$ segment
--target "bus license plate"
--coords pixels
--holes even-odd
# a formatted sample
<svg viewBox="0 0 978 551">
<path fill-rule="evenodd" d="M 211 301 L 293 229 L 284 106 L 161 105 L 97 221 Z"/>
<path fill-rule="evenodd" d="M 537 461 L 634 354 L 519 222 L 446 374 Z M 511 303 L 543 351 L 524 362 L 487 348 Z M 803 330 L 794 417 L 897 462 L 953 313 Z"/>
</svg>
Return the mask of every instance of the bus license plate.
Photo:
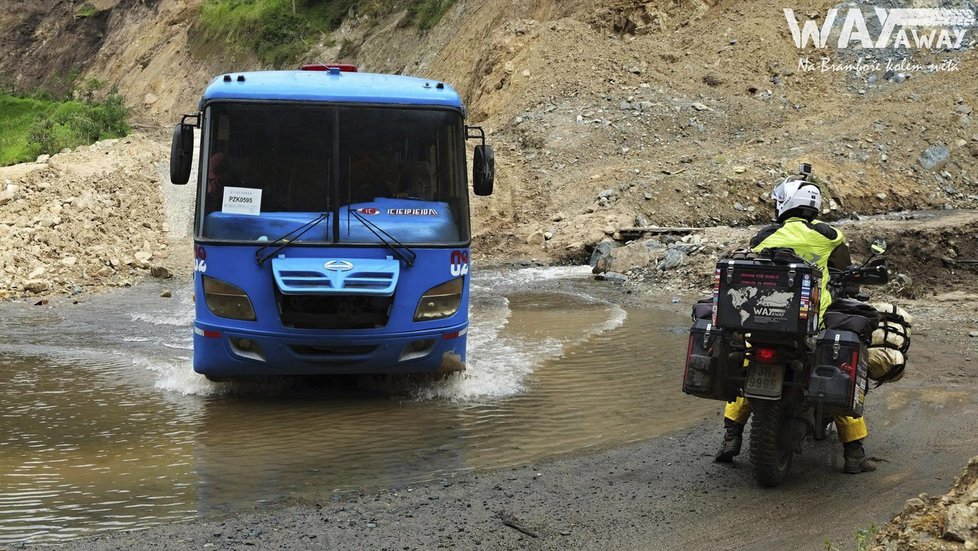
<svg viewBox="0 0 978 551">
<path fill-rule="evenodd" d="M 781 397 L 784 373 L 784 366 L 777 364 L 751 364 L 748 370 L 747 378 L 744 389 L 744 395 L 748 397 L 755 397 L 776 399 Z"/>
</svg>

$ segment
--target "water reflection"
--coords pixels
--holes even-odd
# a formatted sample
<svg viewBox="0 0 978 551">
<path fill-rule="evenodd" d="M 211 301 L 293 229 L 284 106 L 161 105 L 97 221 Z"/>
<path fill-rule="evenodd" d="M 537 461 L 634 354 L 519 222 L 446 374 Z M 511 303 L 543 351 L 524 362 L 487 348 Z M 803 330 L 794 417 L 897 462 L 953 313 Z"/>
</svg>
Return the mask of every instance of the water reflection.
<svg viewBox="0 0 978 551">
<path fill-rule="evenodd" d="M 92 385 L 93 379 L 62 365 L 36 358 L 26 359 L 0 354 L 0 420 L 3 426 L 0 456 L 0 543 L 32 538 L 57 539 L 108 529 L 126 528 L 185 518 L 194 512 L 195 490 L 192 480 L 193 466 L 189 452 L 196 420 L 192 408 L 170 407 L 162 401 L 142 398 L 138 388 L 101 388 Z"/>
<path fill-rule="evenodd" d="M 360 390 L 341 392 L 310 389 L 289 392 L 278 397 L 257 399 L 253 397 L 210 400 L 194 440 L 194 457 L 199 484 L 199 506 L 201 511 L 221 510 L 290 497 L 323 495 L 337 489 L 389 486 L 467 468 L 458 444 L 459 421 L 455 410 L 432 403 L 401 402 L 383 394 Z"/>
<path fill-rule="evenodd" d="M 649 331 L 664 324 L 662 314 L 649 312 L 630 312 L 621 327 L 609 332 L 595 332 L 607 323 L 611 308 L 608 304 L 588 303 L 563 295 L 518 294 L 510 296 L 511 319 L 499 338 L 521 338 L 529 342 L 548 341 L 542 348 L 563 347 L 562 356 L 541 361 L 523 383 L 526 391 L 501 398 L 450 401 L 410 399 L 416 389 L 372 386 L 370 381 L 359 380 L 357 389 L 290 388 L 274 396 L 233 396 L 208 401 L 194 444 L 201 510 L 222 510 L 289 497 L 317 497 L 334 490 L 375 489 L 442 477 L 451 473 L 525 463 L 546 456 L 641 439 L 684 426 L 716 408 L 701 400 L 690 400 L 677 391 L 682 337 L 678 331 Z M 444 384 L 445 395 L 468 383 L 461 379 Z"/>
<path fill-rule="evenodd" d="M 245 508 L 289 498 L 320 498 L 334 491 L 378 489 L 443 477 L 459 472 L 529 462 L 554 455 L 645 438 L 686 425 L 717 408 L 706 401 L 689 399 L 679 392 L 678 368 L 683 353 L 685 317 L 660 312 L 625 309 L 589 296 L 586 270 L 532 270 L 489 272 L 475 279 L 468 372 L 439 384 L 369 379 L 274 380 L 250 385 L 216 385 L 193 373 L 190 364 L 192 305 L 189 287 L 174 289 L 175 299 L 165 302 L 152 284 L 96 298 L 85 304 L 46 309 L 10 304 L 0 305 L 5 340 L 0 349 L 0 544 L 23 540 L 52 541 L 100 531 L 141 526 Z"/>
</svg>

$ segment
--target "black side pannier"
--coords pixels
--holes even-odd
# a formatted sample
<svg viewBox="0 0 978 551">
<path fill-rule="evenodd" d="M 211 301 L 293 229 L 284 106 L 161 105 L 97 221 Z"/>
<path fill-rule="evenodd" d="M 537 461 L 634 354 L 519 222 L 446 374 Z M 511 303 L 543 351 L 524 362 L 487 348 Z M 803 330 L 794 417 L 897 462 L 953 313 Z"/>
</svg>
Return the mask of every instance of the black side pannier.
<svg viewBox="0 0 978 551">
<path fill-rule="evenodd" d="M 725 337 L 722 330 L 713 326 L 710 319 L 696 319 L 690 331 L 683 383 L 683 392 L 701 398 L 731 401 L 737 397 L 737 388 L 731 383 L 727 372 L 736 373 L 735 369 L 742 369 L 743 353 L 734 352 L 729 342 L 729 338 Z"/>
<path fill-rule="evenodd" d="M 720 260 L 716 266 L 714 286 L 717 300 L 716 325 L 726 330 L 759 334 L 771 333 L 804 337 L 817 333 L 819 322 L 820 271 L 792 254 L 772 255 L 766 257 L 759 255 L 754 258 L 739 259 L 735 258 Z"/>
<path fill-rule="evenodd" d="M 830 329 L 852 331 L 859 335 L 863 343 L 870 344 L 872 340 L 873 332 L 876 328 L 880 317 L 879 312 L 872 306 L 864 302 L 853 299 L 839 299 L 832 302 L 827 309 L 825 315 L 825 328 Z"/>
<path fill-rule="evenodd" d="M 712 320 L 713 312 L 713 307 L 714 301 L 712 297 L 708 298 L 702 299 L 692 306 L 691 318 L 695 322 L 696 320 L 703 319 Z"/>
<path fill-rule="evenodd" d="M 826 329 L 816 338 L 815 363 L 806 392 L 806 399 L 813 405 L 817 406 L 821 403 L 823 415 L 860 417 L 863 413 L 864 401 L 868 386 L 867 347 L 861 337 L 853 331 Z"/>
</svg>

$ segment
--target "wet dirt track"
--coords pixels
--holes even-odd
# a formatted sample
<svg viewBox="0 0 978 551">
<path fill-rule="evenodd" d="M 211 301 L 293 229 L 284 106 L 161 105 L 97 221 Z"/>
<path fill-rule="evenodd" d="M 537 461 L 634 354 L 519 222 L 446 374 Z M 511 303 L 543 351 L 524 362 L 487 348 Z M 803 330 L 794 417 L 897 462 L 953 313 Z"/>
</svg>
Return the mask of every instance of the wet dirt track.
<svg viewBox="0 0 978 551">
<path fill-rule="evenodd" d="M 589 295 L 586 269 L 529 269 L 505 276 L 491 271 L 474 280 L 481 297 L 473 305 L 468 374 L 440 384 L 365 378 L 335 380 L 280 379 L 248 384 L 211 384 L 190 370 L 190 290 L 181 288 L 168 301 L 151 285 L 52 308 L 6 304 L 5 328 L 8 339 L 0 348 L 1 414 L 7 426 L 0 447 L 0 543 L 56 541 L 88 534 L 236 512 L 292 499 L 313 499 L 326 493 L 382 489 L 640 440 L 696 422 L 710 406 L 677 395 L 672 374 L 682 352 L 685 318 L 664 311 L 627 310 Z M 659 414 L 653 404 L 669 404 L 670 415 Z M 656 351 L 659 361 L 649 362 L 649 350 Z"/>
<path fill-rule="evenodd" d="M 884 460 L 878 472 L 849 477 L 839 473 L 841 454 L 837 442 L 821 442 L 796 461 L 792 476 L 781 488 L 757 488 L 743 460 L 732 466 L 714 464 L 711 455 L 719 437 L 718 418 L 657 438 L 604 451 L 482 473 L 467 473 L 376 493 L 334 494 L 308 503 L 249 512 L 209 521 L 172 525 L 72 542 L 67 548 L 87 550 L 102 549 L 276 548 L 287 549 L 431 549 L 436 548 L 485 549 L 827 549 L 827 542 L 839 549 L 855 548 L 856 531 L 883 523 L 910 497 L 920 492 L 943 493 L 952 481 L 946 473 L 956 472 L 977 446 L 972 424 L 978 406 L 966 388 L 954 389 L 951 399 L 917 377 L 902 389 L 881 391 L 874 396 L 879 410 L 871 427 L 870 453 Z M 525 533 L 504 524 L 502 516 L 515 522 Z M 961 400 L 959 389 L 970 396 Z"/>
<path fill-rule="evenodd" d="M 241 388 L 222 394 L 206 384 L 199 389 L 178 374 L 186 371 L 107 369 L 94 375 L 107 389 L 134 372 L 128 383 L 149 389 L 196 428 L 181 457 L 192 457 L 194 484 L 187 492 L 199 512 L 186 514 L 187 522 L 157 526 L 131 533 L 111 531 L 65 544 L 72 549 L 284 548 L 409 548 L 674 549 L 825 549 L 826 540 L 841 549 L 853 547 L 856 531 L 883 523 L 916 493 L 943 494 L 960 468 L 978 449 L 973 420 L 978 414 L 970 357 L 976 354 L 964 328 L 932 319 L 914 336 L 913 367 L 902 381 L 870 393 L 868 452 L 881 460 L 878 472 L 855 476 L 840 475 L 841 448 L 830 438 L 798 457 L 787 484 L 777 489 L 758 489 L 743 455 L 733 467 L 711 462 L 720 436 L 720 403 L 689 398 L 678 392 L 678 352 L 670 342 L 650 342 L 649 323 L 635 312 L 646 310 L 655 320 L 671 309 L 676 322 L 663 324 L 664 333 L 682 344 L 687 304 L 670 305 L 660 296 L 647 309 L 628 307 L 624 316 L 599 299 L 568 299 L 577 284 L 549 281 L 540 292 L 524 292 L 535 284 L 522 280 L 506 300 L 482 305 L 492 322 L 473 323 L 472 350 L 488 345 L 508 361 L 493 360 L 500 370 L 474 370 L 455 385 L 394 390 L 369 384 L 352 389 L 283 387 Z M 250 433 L 285 410 L 313 421 L 275 435 L 282 441 L 266 447 Z M 386 451 L 352 466 L 337 443 L 386 442 Z M 553 340 L 532 338 L 533 331 L 566 315 L 565 308 L 586 312 Z M 316 456 L 275 453 L 276 447 L 301 445 L 304 438 L 313 443 L 327 439 Z M 643 345 L 633 351 L 619 345 L 631 326 Z M 54 364 L 57 347 L 37 336 L 32 346 L 46 351 Z M 390 419 L 390 427 L 362 429 L 378 413 Z M 537 536 L 516 531 L 501 522 L 501 512 Z M 643 368 L 624 378 L 618 369 L 637 360 Z M 153 318 L 182 323 L 173 313 L 157 312 Z M 158 331 L 166 349 L 182 350 Z M 135 352 L 123 365 L 145 364 Z M 18 334 L 38 335 L 29 323 Z M 586 344 L 567 335 L 587 334 Z M 349 468 L 337 472 L 336 457 Z M 179 432 L 165 440 L 180 443 Z M 174 472 L 187 467 L 174 460 Z M 84 338 L 97 342 L 95 330 Z M 332 420 L 336 431 L 322 427 Z M 418 429 L 417 418 L 430 424 Z M 180 488 L 164 480 L 162 487 Z"/>
</svg>

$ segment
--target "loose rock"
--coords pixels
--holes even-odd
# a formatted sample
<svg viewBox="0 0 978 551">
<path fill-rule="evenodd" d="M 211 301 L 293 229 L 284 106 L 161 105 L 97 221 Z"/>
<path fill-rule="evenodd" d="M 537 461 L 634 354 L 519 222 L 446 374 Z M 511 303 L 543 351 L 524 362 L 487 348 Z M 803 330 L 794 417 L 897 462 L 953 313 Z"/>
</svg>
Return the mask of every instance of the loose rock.
<svg viewBox="0 0 978 551">
<path fill-rule="evenodd" d="M 927 148 L 919 160 L 920 165 L 927 170 L 933 170 L 940 167 L 950 157 L 950 152 L 947 147 L 940 145 L 934 145 Z"/>
<path fill-rule="evenodd" d="M 22 287 L 27 291 L 37 294 L 42 293 L 46 291 L 51 287 L 50 283 L 46 280 L 40 279 L 31 279 L 23 282 Z"/>
<path fill-rule="evenodd" d="M 657 269 L 661 271 L 669 270 L 677 267 L 681 265 L 685 262 L 686 256 L 681 250 L 674 248 L 667 251 L 662 261 L 657 265 Z"/>
</svg>

